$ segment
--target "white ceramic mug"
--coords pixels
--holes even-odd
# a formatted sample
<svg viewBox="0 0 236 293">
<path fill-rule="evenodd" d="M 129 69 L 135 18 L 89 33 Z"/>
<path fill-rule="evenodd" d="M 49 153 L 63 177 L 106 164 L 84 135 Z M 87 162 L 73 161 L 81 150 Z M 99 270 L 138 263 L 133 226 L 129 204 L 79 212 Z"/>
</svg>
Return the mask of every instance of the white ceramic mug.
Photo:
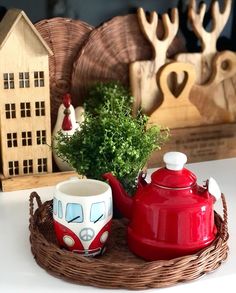
<svg viewBox="0 0 236 293">
<path fill-rule="evenodd" d="M 113 207 L 112 206 L 112 192 L 110 186 L 106 183 L 98 180 L 90 179 L 72 179 L 58 184 L 56 186 L 53 202 L 53 208 L 54 228 L 60 246 L 87 256 L 95 256 L 104 252 L 110 231 Z"/>
</svg>

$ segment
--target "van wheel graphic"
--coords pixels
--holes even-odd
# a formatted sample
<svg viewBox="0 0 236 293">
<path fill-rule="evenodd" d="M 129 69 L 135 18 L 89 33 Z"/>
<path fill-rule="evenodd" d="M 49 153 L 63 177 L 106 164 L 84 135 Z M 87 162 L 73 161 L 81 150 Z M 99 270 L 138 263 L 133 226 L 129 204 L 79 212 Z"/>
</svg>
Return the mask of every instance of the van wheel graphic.
<svg viewBox="0 0 236 293">
<path fill-rule="evenodd" d="M 79 236 L 80 234 L 80 239 L 84 241 L 89 241 L 94 237 L 94 233 L 95 234 L 93 229 L 89 228 L 84 228 L 80 231 Z"/>
</svg>

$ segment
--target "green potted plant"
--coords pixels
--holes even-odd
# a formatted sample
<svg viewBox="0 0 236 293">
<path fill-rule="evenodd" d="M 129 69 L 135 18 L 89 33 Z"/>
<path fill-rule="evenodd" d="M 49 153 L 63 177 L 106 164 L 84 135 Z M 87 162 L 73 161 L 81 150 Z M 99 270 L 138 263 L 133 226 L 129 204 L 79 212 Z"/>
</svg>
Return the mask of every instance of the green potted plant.
<svg viewBox="0 0 236 293">
<path fill-rule="evenodd" d="M 57 142 L 55 147 L 57 155 L 73 167 L 78 173 L 87 177 L 102 180 L 102 174 L 108 172 L 112 172 L 120 181 L 128 192 L 132 194 L 135 188 L 135 180 L 139 172 L 145 165 L 150 155 L 154 150 L 159 149 L 166 140 L 168 136 L 168 130 L 157 126 L 147 127 L 148 117 L 140 112 L 136 117 L 133 117 L 131 111 L 133 99 L 129 92 L 120 84 L 113 82 L 111 83 L 99 83 L 92 87 L 87 98 L 85 100 L 85 117 L 80 130 L 75 132 L 72 136 L 66 135 L 59 132 L 56 138 Z"/>
</svg>

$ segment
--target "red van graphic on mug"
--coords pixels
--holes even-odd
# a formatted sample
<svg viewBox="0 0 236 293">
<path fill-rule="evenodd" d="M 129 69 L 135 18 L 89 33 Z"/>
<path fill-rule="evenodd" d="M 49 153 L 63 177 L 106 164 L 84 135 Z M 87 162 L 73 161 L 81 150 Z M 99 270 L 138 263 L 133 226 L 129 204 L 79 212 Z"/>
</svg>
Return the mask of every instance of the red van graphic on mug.
<svg viewBox="0 0 236 293">
<path fill-rule="evenodd" d="M 105 247 L 110 231 L 112 216 L 112 195 L 110 186 L 106 183 L 101 181 L 90 179 L 76 179 L 62 182 L 57 185 L 53 202 L 53 208 L 54 228 L 60 246 L 83 255 L 92 256 L 104 253 Z"/>
</svg>

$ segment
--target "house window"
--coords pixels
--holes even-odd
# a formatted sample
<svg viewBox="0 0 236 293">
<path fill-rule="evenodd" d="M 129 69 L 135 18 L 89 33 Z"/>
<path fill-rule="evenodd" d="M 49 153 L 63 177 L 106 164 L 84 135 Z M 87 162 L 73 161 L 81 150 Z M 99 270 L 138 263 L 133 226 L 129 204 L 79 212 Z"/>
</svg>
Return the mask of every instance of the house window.
<svg viewBox="0 0 236 293">
<path fill-rule="evenodd" d="M 36 137 L 37 145 L 46 144 L 46 130 L 40 130 L 36 131 Z"/>
<path fill-rule="evenodd" d="M 43 101 L 39 101 L 41 102 L 35 102 L 35 115 L 38 116 L 45 116 L 45 102 Z"/>
<path fill-rule="evenodd" d="M 19 75 L 19 87 L 22 88 L 29 88 L 30 86 L 29 76 L 29 72 L 20 72 Z"/>
<path fill-rule="evenodd" d="M 4 89 L 14 89 L 14 73 L 4 73 L 3 75 L 4 85 Z"/>
<path fill-rule="evenodd" d="M 17 133 L 15 132 L 13 133 L 7 133 L 7 146 L 8 148 L 17 147 Z"/>
<path fill-rule="evenodd" d="M 17 161 L 9 161 L 8 163 L 8 167 L 9 175 L 19 175 L 19 162 Z"/>
<path fill-rule="evenodd" d="M 42 71 L 36 71 L 38 72 L 34 72 L 34 86 L 37 87 L 44 87 L 44 72 Z"/>
<path fill-rule="evenodd" d="M 24 103 L 20 103 L 21 117 L 30 117 L 31 115 L 30 103 L 28 102 L 22 102 Z"/>
<path fill-rule="evenodd" d="M 33 160 L 31 159 L 27 160 L 23 160 L 23 173 L 26 174 L 33 173 Z"/>
<path fill-rule="evenodd" d="M 47 172 L 47 158 L 39 158 L 38 161 L 38 171 L 39 173 L 46 172 Z"/>
<path fill-rule="evenodd" d="M 22 132 L 22 146 L 28 146 L 32 145 L 32 133 L 29 131 L 25 132 Z"/>
<path fill-rule="evenodd" d="M 5 107 L 6 119 L 16 118 L 16 111 L 15 104 L 13 103 L 9 104 L 5 104 Z"/>
</svg>

